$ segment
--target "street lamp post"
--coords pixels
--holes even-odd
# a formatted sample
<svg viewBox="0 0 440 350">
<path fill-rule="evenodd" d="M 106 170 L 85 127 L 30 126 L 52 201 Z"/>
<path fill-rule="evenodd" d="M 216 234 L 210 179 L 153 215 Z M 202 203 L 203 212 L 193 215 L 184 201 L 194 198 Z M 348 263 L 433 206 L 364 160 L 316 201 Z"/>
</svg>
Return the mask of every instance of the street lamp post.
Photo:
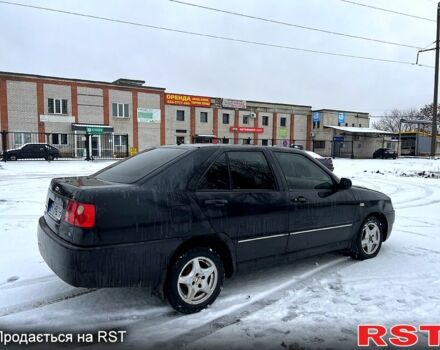
<svg viewBox="0 0 440 350">
<path fill-rule="evenodd" d="M 439 69 L 439 51 L 440 29 L 440 1 L 437 8 L 437 18 L 436 45 L 435 50 L 436 54 L 435 59 L 435 73 L 434 90 L 433 113 L 432 130 L 431 141 L 431 157 L 435 157 L 436 152 L 437 134 L 437 130 L 438 96 L 438 91 Z"/>
</svg>

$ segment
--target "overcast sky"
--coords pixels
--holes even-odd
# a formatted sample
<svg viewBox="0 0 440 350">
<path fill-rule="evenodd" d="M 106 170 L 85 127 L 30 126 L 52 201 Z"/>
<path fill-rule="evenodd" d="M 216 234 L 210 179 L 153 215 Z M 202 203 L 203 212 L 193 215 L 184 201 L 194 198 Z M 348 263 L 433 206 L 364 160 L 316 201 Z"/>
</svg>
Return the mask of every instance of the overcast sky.
<svg viewBox="0 0 440 350">
<path fill-rule="evenodd" d="M 318 108 L 344 109 L 369 112 L 373 115 L 380 115 L 393 108 L 418 108 L 432 101 L 434 69 L 415 66 L 350 59 L 225 41 L 96 20 L 0 4 L 0 71 L 7 71 L 106 81 L 112 81 L 121 77 L 145 80 L 147 85 L 164 87 L 170 92 L 308 105 Z M 124 1 L 102 0 L 53 0 L 27 1 L 23 3 L 97 15 L 196 32 L 309 49 L 415 62 L 417 50 L 345 38 L 238 17 L 183 5 L 164 0 Z M 435 23 L 378 11 L 337 0 L 279 0 L 275 1 L 249 0 L 186 0 L 194 3 L 292 23 L 425 47 L 435 40 Z M 436 19 L 436 3 L 432 0 L 354 0 L 363 3 Z M 421 63 L 434 65 L 434 54 L 430 52 L 422 55 Z"/>
</svg>

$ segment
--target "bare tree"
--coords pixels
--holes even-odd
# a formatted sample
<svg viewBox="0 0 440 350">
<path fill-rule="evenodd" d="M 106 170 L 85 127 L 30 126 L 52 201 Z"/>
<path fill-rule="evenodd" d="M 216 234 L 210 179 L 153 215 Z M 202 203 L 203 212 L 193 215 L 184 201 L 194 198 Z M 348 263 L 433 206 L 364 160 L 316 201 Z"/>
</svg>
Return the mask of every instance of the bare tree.
<svg viewBox="0 0 440 350">
<path fill-rule="evenodd" d="M 389 112 L 385 113 L 385 115 L 377 121 L 373 122 L 373 126 L 375 129 L 393 132 L 398 133 L 401 119 L 418 119 L 420 112 L 413 108 L 404 110 L 394 109 Z M 407 124 L 402 124 L 402 131 L 409 131 L 413 129 L 413 125 Z"/>
</svg>

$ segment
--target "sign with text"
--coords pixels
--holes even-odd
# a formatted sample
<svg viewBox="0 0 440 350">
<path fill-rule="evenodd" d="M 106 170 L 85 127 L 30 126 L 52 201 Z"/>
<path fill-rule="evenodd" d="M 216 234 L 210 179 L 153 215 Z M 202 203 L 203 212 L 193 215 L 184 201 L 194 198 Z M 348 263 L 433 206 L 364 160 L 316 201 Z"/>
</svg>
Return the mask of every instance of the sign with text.
<svg viewBox="0 0 440 350">
<path fill-rule="evenodd" d="M 278 132 L 279 138 L 283 138 L 281 139 L 287 138 L 288 134 L 288 129 L 283 127 L 280 127 Z"/>
<path fill-rule="evenodd" d="M 343 124 L 345 123 L 345 113 L 341 112 L 339 112 L 338 115 L 338 123 Z"/>
<path fill-rule="evenodd" d="M 230 132 L 249 133 L 262 133 L 264 132 L 264 128 L 254 127 L 237 127 L 231 126 L 230 128 Z"/>
<path fill-rule="evenodd" d="M 86 132 L 89 134 L 102 134 L 104 133 L 104 129 L 101 127 L 86 127 Z"/>
<path fill-rule="evenodd" d="M 160 109 L 139 108 L 137 110 L 137 114 L 138 122 L 141 123 L 160 123 L 161 117 L 161 113 Z"/>
<path fill-rule="evenodd" d="M 245 100 L 241 100 L 229 99 L 223 98 L 222 101 L 222 107 L 226 108 L 241 109 L 246 109 L 246 102 Z"/>
<path fill-rule="evenodd" d="M 313 112 L 313 122 L 320 122 L 320 112 Z"/>
<path fill-rule="evenodd" d="M 210 97 L 200 96 L 186 95 L 176 94 L 165 94 L 165 102 L 166 104 L 177 105 L 189 106 L 202 107 L 211 107 L 211 99 Z"/>
<path fill-rule="evenodd" d="M 47 122 L 66 123 L 74 123 L 75 121 L 75 117 L 73 116 L 67 116 L 63 115 L 59 116 L 55 115 L 40 115 L 40 122 Z"/>
</svg>

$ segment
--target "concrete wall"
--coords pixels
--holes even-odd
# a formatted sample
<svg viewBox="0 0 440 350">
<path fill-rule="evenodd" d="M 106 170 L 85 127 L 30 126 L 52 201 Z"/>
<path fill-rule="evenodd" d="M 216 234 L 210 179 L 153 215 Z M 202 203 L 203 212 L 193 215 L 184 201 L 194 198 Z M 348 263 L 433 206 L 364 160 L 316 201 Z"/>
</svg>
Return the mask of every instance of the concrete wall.
<svg viewBox="0 0 440 350">
<path fill-rule="evenodd" d="M 156 146 L 160 145 L 160 123 L 146 123 L 138 122 L 138 135 L 139 151 L 147 148 L 152 146 Z M 142 93 L 138 93 L 138 108 L 143 108 L 160 109 L 160 96 L 157 94 Z"/>
<path fill-rule="evenodd" d="M 36 83 L 13 81 L 6 81 L 7 93 L 7 102 L 9 131 L 38 132 L 38 123 L 39 117 L 37 111 L 37 94 Z"/>
<path fill-rule="evenodd" d="M 293 137 L 295 145 L 302 145 L 305 150 L 306 146 L 306 139 L 308 138 L 307 133 L 307 115 L 301 115 L 295 114 L 294 119 L 294 137 Z"/>
<path fill-rule="evenodd" d="M 71 87 L 67 85 L 48 84 L 44 84 L 43 88 L 44 94 L 44 115 L 50 114 L 48 112 L 48 98 L 61 99 L 67 99 L 67 114 L 57 115 L 61 121 L 63 117 L 72 117 L 71 91 Z M 72 132 L 71 123 L 71 118 L 66 118 L 65 122 L 60 121 L 56 122 L 45 122 L 45 132 L 50 133 L 55 132 L 64 133 L 68 133 Z"/>
<path fill-rule="evenodd" d="M 77 91 L 78 105 L 78 123 L 99 124 L 104 124 L 104 113 L 103 90 L 99 89 L 84 87 L 78 87 Z"/>
<path fill-rule="evenodd" d="M 128 91 L 122 91 L 109 89 L 109 117 L 110 123 L 114 128 L 114 134 L 129 134 L 129 147 L 133 147 L 133 114 L 132 93 Z M 129 104 L 129 118 L 112 117 L 112 103 L 116 103 Z"/>
<path fill-rule="evenodd" d="M 195 134 L 213 134 L 213 109 L 211 108 L 204 108 L 196 107 L 195 110 Z M 208 118 L 206 123 L 202 123 L 200 120 L 201 112 L 205 112 L 208 114 Z"/>
<path fill-rule="evenodd" d="M 218 111 L 218 137 L 221 138 L 225 137 L 225 138 L 229 139 L 229 143 L 233 143 L 234 132 L 230 132 L 230 126 L 234 126 L 235 110 L 229 109 L 222 109 L 221 107 Z M 229 114 L 229 124 L 223 124 L 223 114 Z"/>
<path fill-rule="evenodd" d="M 190 143 L 190 107 L 185 106 L 167 105 L 165 107 L 166 122 L 165 133 L 165 138 L 166 144 L 176 144 L 176 137 L 181 136 L 185 137 L 185 143 Z M 184 122 L 176 120 L 176 110 L 183 110 L 185 113 L 185 118 Z M 187 131 L 184 133 L 176 133 L 176 129 L 185 130 Z"/>
</svg>

